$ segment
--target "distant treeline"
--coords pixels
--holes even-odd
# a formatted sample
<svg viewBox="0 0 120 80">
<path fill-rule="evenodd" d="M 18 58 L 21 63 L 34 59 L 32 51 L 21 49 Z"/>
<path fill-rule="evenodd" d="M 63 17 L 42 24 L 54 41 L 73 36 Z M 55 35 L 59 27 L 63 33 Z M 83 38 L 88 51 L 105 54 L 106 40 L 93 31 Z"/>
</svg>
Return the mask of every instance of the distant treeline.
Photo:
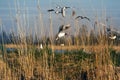
<svg viewBox="0 0 120 80">
<path fill-rule="evenodd" d="M 18 44 L 23 43 L 23 44 L 25 43 L 30 44 L 34 44 L 36 45 L 41 43 L 44 44 L 48 45 L 51 44 L 58 45 L 62 44 L 69 45 L 90 45 L 105 44 L 111 44 L 111 43 L 115 45 L 119 45 L 120 44 L 120 40 L 117 39 L 113 40 L 109 39 L 108 35 L 100 33 L 101 34 L 95 34 L 94 31 L 91 30 L 89 34 L 88 34 L 86 30 L 80 30 L 78 34 L 76 35 L 70 35 L 62 38 L 56 41 L 55 38 L 57 37 L 55 36 L 52 38 L 44 36 L 45 37 L 38 38 L 37 35 L 34 35 L 34 36 L 30 34 L 26 36 L 17 35 L 13 32 L 9 33 L 7 33 L 4 31 L 3 30 L 0 34 L 0 44 Z"/>
</svg>

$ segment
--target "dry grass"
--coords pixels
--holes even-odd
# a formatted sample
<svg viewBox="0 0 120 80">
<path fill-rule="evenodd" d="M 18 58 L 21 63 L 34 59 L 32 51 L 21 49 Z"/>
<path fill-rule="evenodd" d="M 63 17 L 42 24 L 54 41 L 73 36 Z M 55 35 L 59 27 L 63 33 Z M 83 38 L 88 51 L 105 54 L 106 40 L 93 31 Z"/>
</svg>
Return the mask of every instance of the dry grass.
<svg viewBox="0 0 120 80">
<path fill-rule="evenodd" d="M 85 46 L 81 46 L 83 45 L 79 46 L 74 45 L 68 46 L 64 45 L 66 46 L 58 46 L 60 45 L 56 46 L 58 45 L 53 45 L 55 51 L 56 50 L 62 50 L 60 49 L 67 50 L 78 50 L 84 48 L 88 50 L 93 50 L 91 49 L 98 50 L 101 48 L 103 48 L 103 49 L 109 46 L 105 45 L 107 46 L 103 45 L 99 45 L 89 46 L 91 45 Z M 6 48 L 18 48 L 16 49 L 21 48 L 21 45 L 11 44 L 10 44 L 5 45 Z M 111 47 L 117 51 L 120 51 L 120 47 L 118 46 L 113 46 Z M 27 45 L 28 47 L 32 47 L 32 45 Z M 38 46 L 33 46 L 37 48 L 40 46 L 36 45 Z M 52 49 L 51 46 L 52 45 L 47 46 Z M 22 45 L 24 48 L 27 46 L 23 45 Z M 109 47 L 110 49 L 110 46 Z"/>
<path fill-rule="evenodd" d="M 18 45 L 15 41 L 14 44 L 1 44 L 6 48 L 16 48 L 18 52 L 14 52 L 8 53 L 5 51 L 0 50 L 2 51 L 0 53 L 2 56 L 0 60 L 0 80 L 119 80 L 120 76 L 119 67 L 114 64 L 113 64 L 110 53 L 111 53 L 109 49 L 111 49 L 115 50 L 114 52 L 120 51 L 120 47 L 113 45 L 114 41 L 111 41 L 109 45 L 109 41 L 104 34 L 104 28 L 100 29 L 99 30 L 100 26 L 95 26 L 97 30 L 96 34 L 91 30 L 92 33 L 89 33 L 86 25 L 82 26 L 78 24 L 80 23 L 74 21 L 74 26 L 76 30 L 73 41 L 75 45 L 72 45 L 72 39 L 68 40 L 64 43 L 68 44 L 64 46 L 55 45 L 54 41 L 53 30 L 53 25 L 52 16 L 53 15 L 49 14 L 50 18 L 50 22 L 49 29 L 50 30 L 49 37 L 51 41 L 51 44 L 47 45 L 45 44 L 46 47 L 43 49 L 39 49 L 40 47 L 40 41 L 37 45 L 32 44 L 32 39 L 29 41 L 31 44 L 27 44 L 26 35 L 26 33 L 31 33 L 35 34 L 34 36 L 39 33 L 37 30 L 41 29 L 40 30 L 40 34 L 41 36 L 46 37 L 45 34 L 44 24 L 43 19 L 43 15 L 39 4 L 39 0 L 38 1 L 38 5 L 36 6 L 38 14 L 37 19 L 38 19 L 38 23 L 34 23 L 35 28 L 34 32 L 31 30 L 26 31 L 28 26 L 30 29 L 30 24 L 28 19 L 27 18 L 28 15 L 26 13 L 23 18 L 22 16 L 24 15 L 19 13 L 19 10 L 20 6 L 16 4 L 20 3 L 16 0 L 15 1 L 16 7 L 15 5 L 16 11 L 16 21 L 15 23 L 17 27 L 17 30 L 20 40 Z M 39 41 L 39 39 L 43 41 L 44 43 L 45 39 L 45 38 L 40 38 L 40 36 L 36 36 L 35 40 Z M 60 50 L 60 54 L 53 52 L 56 50 Z M 68 52 L 62 52 L 61 50 L 68 50 Z M 25 12 L 27 12 L 27 9 L 25 9 Z"/>
<path fill-rule="evenodd" d="M 58 55 L 54 55 L 54 58 L 52 58 L 53 56 L 49 54 L 47 53 L 49 53 L 47 49 L 36 52 L 35 48 L 34 46 L 30 48 L 27 49 L 27 53 L 26 51 L 20 51 L 22 50 L 21 48 L 17 54 L 13 53 L 11 53 L 7 55 L 5 55 L 5 60 L 0 60 L 1 67 L 0 68 L 0 76 L 2 80 L 14 80 L 18 79 L 37 80 L 65 80 L 69 79 L 76 80 L 86 80 L 84 79 L 91 80 L 118 80 L 119 78 L 119 68 L 113 65 L 112 61 L 111 61 L 109 49 L 110 48 L 118 49 L 119 51 L 119 46 L 118 48 L 114 47 L 111 47 L 107 45 L 97 45 L 95 46 L 76 46 L 78 47 L 72 46 L 71 47 L 63 46 L 62 48 L 59 46 L 54 46 L 54 49 L 57 49 L 62 50 L 60 49 L 66 50 L 66 49 L 70 51 L 73 50 L 74 50 L 78 51 L 83 49 L 84 47 L 84 51 L 91 53 L 87 55 L 93 55 L 93 54 L 95 55 L 90 57 L 84 58 L 85 57 L 78 58 L 82 52 L 77 52 L 77 55 L 75 52 L 71 53 L 68 52 L 68 53 L 57 56 Z M 85 54 L 87 53 L 83 53 L 83 55 Z M 8 47 L 8 46 L 9 45 L 5 46 Z M 14 46 L 12 45 L 11 45 L 12 47 Z M 43 54 L 40 53 L 42 52 Z M 34 56 L 37 55 L 36 57 Z"/>
</svg>

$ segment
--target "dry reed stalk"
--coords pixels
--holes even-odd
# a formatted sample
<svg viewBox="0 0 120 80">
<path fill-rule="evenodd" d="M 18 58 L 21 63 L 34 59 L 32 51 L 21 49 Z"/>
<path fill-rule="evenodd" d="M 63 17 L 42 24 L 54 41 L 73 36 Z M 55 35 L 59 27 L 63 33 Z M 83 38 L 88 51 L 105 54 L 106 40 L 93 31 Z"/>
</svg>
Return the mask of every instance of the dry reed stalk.
<svg viewBox="0 0 120 80">
<path fill-rule="evenodd" d="M 79 44 L 79 25 L 77 20 L 75 20 L 74 24 L 75 22 L 75 35 L 73 35 L 77 37 L 75 37 L 76 45 L 77 47 Z"/>
</svg>

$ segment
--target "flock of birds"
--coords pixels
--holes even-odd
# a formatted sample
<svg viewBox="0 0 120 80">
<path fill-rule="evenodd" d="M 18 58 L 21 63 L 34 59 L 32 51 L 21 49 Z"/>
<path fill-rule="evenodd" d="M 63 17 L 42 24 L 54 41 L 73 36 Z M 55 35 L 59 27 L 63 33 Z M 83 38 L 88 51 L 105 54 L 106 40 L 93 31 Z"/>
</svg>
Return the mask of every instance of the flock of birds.
<svg viewBox="0 0 120 80">
<path fill-rule="evenodd" d="M 61 9 L 56 11 L 55 9 L 49 9 L 48 12 L 55 12 L 57 14 L 61 13 L 62 16 L 65 17 L 66 11 L 65 10 L 71 7 L 62 7 L 58 6 L 55 8 L 59 9 Z"/>
<path fill-rule="evenodd" d="M 70 24 L 67 24 L 67 25 L 62 25 L 59 28 L 56 39 L 55 39 L 56 41 L 59 40 L 61 38 L 69 34 L 68 33 L 66 33 L 66 30 L 68 30 L 71 26 Z M 49 9 L 49 10 L 47 10 L 49 13 L 54 12 L 55 14 L 61 14 L 62 15 L 62 17 L 65 17 L 66 16 L 66 10 L 71 8 L 71 7 L 67 7 L 65 6 L 65 7 L 60 7 L 60 6 L 57 6 L 56 9 Z M 111 28 L 106 28 L 107 34 L 108 34 L 110 40 L 111 39 L 111 40 L 114 40 L 117 39 L 117 40 L 120 40 L 120 32 L 119 31 L 114 31 L 114 30 L 112 30 Z M 85 19 L 89 21 L 92 21 L 90 20 L 91 19 L 85 16 L 77 16 L 77 17 L 75 17 L 75 20 L 78 20 L 78 19 Z M 72 11 L 72 16 L 75 16 L 76 12 L 74 10 Z M 43 49 L 42 43 L 40 46 L 41 49 Z M 57 10 L 56 9 L 57 9 Z M 106 26 L 106 25 L 105 25 Z"/>
<path fill-rule="evenodd" d="M 55 12 L 55 14 L 61 14 L 63 18 L 64 17 L 66 16 L 66 9 L 73 8 L 71 7 L 62 7 L 58 6 L 55 8 L 59 10 L 52 9 L 46 10 L 49 12 Z M 85 16 L 78 16 L 74 19 L 87 19 L 89 21 L 91 20 L 87 17 Z M 72 12 L 72 16 L 74 16 L 76 12 L 73 10 Z"/>
<path fill-rule="evenodd" d="M 68 35 L 65 31 L 71 27 L 69 24 L 67 25 L 61 25 L 59 28 L 58 33 L 56 39 L 57 40 L 60 38 L 66 36 L 64 35 Z M 52 9 L 46 10 L 49 12 L 55 12 L 57 14 L 61 14 L 63 18 L 64 17 L 66 16 L 66 9 L 68 9 L 72 7 L 68 7 L 64 6 L 64 7 L 57 6 L 56 8 L 59 10 Z M 120 32 L 116 31 L 114 31 L 110 28 L 105 28 L 107 29 L 107 33 L 109 36 L 109 38 L 113 40 L 117 38 L 119 39 L 120 35 Z M 77 16 L 75 19 L 75 20 L 80 19 L 85 19 L 89 21 L 90 21 L 90 18 L 89 18 L 85 16 Z M 72 12 L 72 16 L 74 16 L 76 12 L 73 10 Z M 106 26 L 106 25 L 105 24 L 105 26 Z"/>
<path fill-rule="evenodd" d="M 59 28 L 58 33 L 56 39 L 57 40 L 58 40 L 63 37 L 67 35 L 68 35 L 65 31 L 71 27 L 70 24 L 66 24 L 68 25 L 61 25 Z M 46 10 L 51 13 L 52 12 L 54 12 L 56 14 L 61 14 L 63 18 L 64 17 L 66 16 L 66 9 L 68 9 L 72 7 L 68 7 L 64 6 L 64 7 L 57 6 L 56 9 L 58 10 L 52 9 Z M 89 21 L 91 20 L 87 17 L 85 16 L 77 16 L 75 19 L 75 20 L 80 19 L 85 19 Z M 73 9 L 72 14 L 73 17 L 75 15 L 75 11 Z"/>
</svg>

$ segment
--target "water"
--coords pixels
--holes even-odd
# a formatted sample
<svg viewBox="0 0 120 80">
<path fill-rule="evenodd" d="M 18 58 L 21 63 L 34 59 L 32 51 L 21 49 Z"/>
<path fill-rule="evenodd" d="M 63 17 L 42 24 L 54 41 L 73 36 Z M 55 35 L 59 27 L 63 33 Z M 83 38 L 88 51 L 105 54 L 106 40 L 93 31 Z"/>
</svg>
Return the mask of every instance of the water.
<svg viewBox="0 0 120 80">
<path fill-rule="evenodd" d="M 16 53 L 18 50 L 15 48 L 6 48 L 6 52 L 9 53 L 13 53 L 11 52 Z"/>
<path fill-rule="evenodd" d="M 54 53 L 63 53 L 67 52 L 67 50 L 54 50 Z"/>
</svg>

